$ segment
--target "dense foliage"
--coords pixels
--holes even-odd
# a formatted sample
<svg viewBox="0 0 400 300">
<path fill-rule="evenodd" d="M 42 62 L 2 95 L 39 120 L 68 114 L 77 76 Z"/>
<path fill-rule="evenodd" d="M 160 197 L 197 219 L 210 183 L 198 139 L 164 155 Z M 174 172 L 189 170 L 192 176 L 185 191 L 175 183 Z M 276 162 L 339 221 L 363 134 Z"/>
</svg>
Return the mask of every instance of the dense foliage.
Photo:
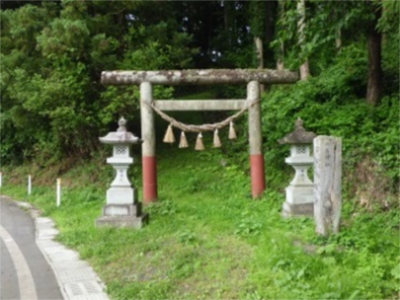
<svg viewBox="0 0 400 300">
<path fill-rule="evenodd" d="M 3 164 L 18 163 L 33 159 L 40 164 L 47 165 L 64 157 L 87 157 L 98 150 L 98 137 L 111 129 L 118 115 L 126 115 L 131 120 L 137 116 L 139 91 L 137 87 L 105 87 L 98 82 L 102 70 L 125 69 L 239 68 L 257 67 L 260 63 L 253 44 L 253 38 L 261 39 L 264 45 L 264 66 L 274 68 L 277 59 L 288 68 L 296 69 L 306 59 L 310 60 L 311 77 L 306 81 L 287 87 L 268 87 L 263 102 L 263 123 L 267 161 L 277 162 L 284 152 L 275 141 L 291 130 L 294 118 L 302 117 L 309 128 L 320 134 L 338 135 L 344 138 L 344 153 L 349 169 L 386 175 L 385 190 L 396 190 L 399 158 L 398 150 L 399 42 L 399 1 L 348 1 L 339 6 L 333 1 L 306 1 L 306 26 L 300 30 L 304 38 L 299 42 L 298 20 L 301 16 L 295 1 L 218 1 L 190 2 L 159 1 L 156 6 L 150 1 L 117 1 L 112 4 L 102 1 L 66 1 L 2 2 L 1 17 L 1 159 Z M 186 97 L 205 90 L 183 87 L 155 88 L 155 97 L 170 98 L 175 96 Z M 221 97 L 243 96 L 244 88 L 225 86 L 221 88 L 209 87 L 206 93 Z M 244 133 L 242 142 L 225 150 L 241 158 L 237 149 L 247 144 Z M 366 178 L 354 178 L 349 175 L 354 181 L 366 184 Z"/>
<path fill-rule="evenodd" d="M 162 12 L 171 5 L 166 2 L 155 6 L 150 3 L 138 2 L 115 2 L 111 9 L 108 3 L 103 1 L 95 2 L 64 1 L 60 3 L 45 1 L 36 5 L 28 4 L 14 10 L 1 10 L 2 40 L 1 58 L 2 128 L 2 159 L 6 161 L 41 155 L 45 160 L 64 155 L 86 155 L 96 148 L 98 135 L 120 114 L 131 115 L 137 107 L 138 91 L 135 86 L 123 89 L 107 88 L 100 85 L 99 80 L 102 69 L 161 69 L 190 67 L 196 49 L 190 46 L 191 38 L 189 34 L 175 30 L 178 26 L 172 13 L 165 18 Z M 156 91 L 167 99 L 170 93 L 169 89 Z M 135 15 L 128 14 L 134 10 Z"/>
</svg>

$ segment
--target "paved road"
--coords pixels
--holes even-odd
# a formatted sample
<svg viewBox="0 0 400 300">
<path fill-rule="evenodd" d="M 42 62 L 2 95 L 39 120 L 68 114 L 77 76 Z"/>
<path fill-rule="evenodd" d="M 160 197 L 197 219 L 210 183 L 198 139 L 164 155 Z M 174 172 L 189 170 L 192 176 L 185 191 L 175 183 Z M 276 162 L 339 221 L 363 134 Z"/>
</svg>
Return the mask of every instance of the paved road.
<svg viewBox="0 0 400 300">
<path fill-rule="evenodd" d="M 13 201 L 6 197 L 1 196 L 0 201 L 1 204 L 0 209 L 1 213 L 0 217 L 1 259 L 1 274 L 0 299 L 6 300 L 11 299 L 30 299 L 28 300 L 43 299 L 50 300 L 63 299 L 63 297 L 52 269 L 35 243 L 35 225 L 30 215 L 17 206 Z"/>
</svg>

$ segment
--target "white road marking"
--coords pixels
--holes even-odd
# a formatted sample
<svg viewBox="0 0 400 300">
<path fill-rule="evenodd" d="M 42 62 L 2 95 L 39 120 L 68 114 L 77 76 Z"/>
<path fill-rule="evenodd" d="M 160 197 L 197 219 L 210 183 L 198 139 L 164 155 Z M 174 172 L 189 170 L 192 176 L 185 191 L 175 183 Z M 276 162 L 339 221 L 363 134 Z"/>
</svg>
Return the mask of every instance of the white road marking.
<svg viewBox="0 0 400 300">
<path fill-rule="evenodd" d="M 21 300 L 36 300 L 37 296 L 34 282 L 32 274 L 24 256 L 21 251 L 17 244 L 12 237 L 5 228 L 0 225 L 0 237 L 4 242 L 13 261 L 16 270 L 20 292 Z"/>
</svg>

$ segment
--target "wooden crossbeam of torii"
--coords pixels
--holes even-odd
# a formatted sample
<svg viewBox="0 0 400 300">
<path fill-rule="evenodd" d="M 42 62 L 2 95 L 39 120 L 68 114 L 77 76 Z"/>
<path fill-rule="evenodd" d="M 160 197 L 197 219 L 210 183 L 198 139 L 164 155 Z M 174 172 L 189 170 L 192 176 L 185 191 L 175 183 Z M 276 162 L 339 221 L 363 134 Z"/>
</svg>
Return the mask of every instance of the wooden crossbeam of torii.
<svg viewBox="0 0 400 300">
<path fill-rule="evenodd" d="M 299 80 L 298 73 L 285 70 L 254 69 L 210 69 L 206 70 L 173 70 L 151 71 L 102 71 L 101 82 L 106 85 L 140 85 L 140 97 L 142 140 L 143 184 L 143 202 L 148 203 L 154 201 L 158 198 L 157 183 L 157 172 L 155 150 L 155 139 L 154 114 L 151 104 L 162 110 L 169 111 L 173 110 L 180 111 L 192 110 L 196 111 L 205 110 L 240 110 L 248 105 L 250 159 L 252 194 L 253 198 L 259 198 L 265 189 L 264 161 L 262 147 L 260 92 L 259 84 L 285 84 L 294 83 Z M 247 99 L 211 100 L 153 100 L 152 84 L 157 85 L 185 85 L 236 84 L 247 84 Z"/>
<path fill-rule="evenodd" d="M 261 84 L 278 84 L 293 83 L 299 80 L 298 73 L 285 70 L 257 69 L 213 69 L 199 70 L 193 69 L 191 70 L 168 70 L 154 71 L 102 71 L 101 81 L 103 84 L 114 85 L 125 85 L 140 84 L 143 82 L 148 82 L 152 84 L 163 85 L 175 85 L 192 84 L 197 85 L 220 84 L 241 84 L 253 81 L 257 81 Z"/>
</svg>

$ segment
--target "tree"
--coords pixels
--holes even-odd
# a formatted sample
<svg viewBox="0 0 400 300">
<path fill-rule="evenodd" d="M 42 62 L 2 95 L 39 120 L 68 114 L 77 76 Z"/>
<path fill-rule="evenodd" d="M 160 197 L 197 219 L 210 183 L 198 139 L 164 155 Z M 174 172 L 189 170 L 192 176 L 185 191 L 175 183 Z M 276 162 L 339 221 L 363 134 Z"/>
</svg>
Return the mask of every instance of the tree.
<svg viewBox="0 0 400 300">
<path fill-rule="evenodd" d="M 367 3 L 370 7 L 372 16 L 373 16 L 370 22 L 367 35 L 368 59 L 368 80 L 366 97 L 367 103 L 373 105 L 377 105 L 381 98 L 382 90 L 382 70 L 381 63 L 382 59 L 381 50 L 382 35 L 377 28 L 378 22 L 381 17 L 381 13 L 382 7 L 378 4 L 373 2 Z"/>
<path fill-rule="evenodd" d="M 266 18 L 264 4 L 262 1 L 254 0 L 250 2 L 250 30 L 252 34 L 254 42 L 255 48 L 255 54 L 256 67 L 260 69 L 264 68 L 264 50 L 263 44 L 265 40 L 264 36 L 265 32 L 265 28 Z"/>
<path fill-rule="evenodd" d="M 105 2 L 64 0 L 60 3 L 43 1 L 35 5 L 25 4 L 14 9 L 1 10 L 2 31 L 1 68 L 1 90 L 2 94 L 1 119 L 1 128 L 12 128 L 15 135 L 9 135 L 7 131 L 2 130 L 2 155 L 11 155 L 22 139 L 29 143 L 22 150 L 21 156 L 41 155 L 45 159 L 65 155 L 74 155 L 87 156 L 99 145 L 98 139 L 121 114 L 133 116 L 138 99 L 138 87 L 133 87 L 124 89 L 106 88 L 99 83 L 101 71 L 109 69 L 151 69 L 189 68 L 196 49 L 191 46 L 191 37 L 181 30 L 174 14 L 164 17 L 163 12 L 170 10 L 174 11 L 172 2 L 163 2 L 156 6 L 148 2 L 117 2 L 111 6 Z M 171 88 L 159 88 L 155 89 L 157 97 L 171 97 Z"/>
<path fill-rule="evenodd" d="M 299 16 L 298 25 L 298 29 L 299 43 L 300 47 L 304 47 L 305 41 L 305 37 L 306 15 L 306 5 L 305 0 L 297 0 L 297 9 Z M 305 58 L 305 61 L 301 63 L 300 70 L 300 79 L 302 80 L 306 80 L 310 75 L 310 71 L 308 58 Z"/>
<path fill-rule="evenodd" d="M 286 60 L 291 62 L 292 67 L 302 64 L 310 58 L 319 64 L 311 63 L 309 67 L 303 65 L 302 77 L 307 76 L 310 67 L 316 75 L 322 70 L 334 62 L 334 58 L 339 54 L 338 49 L 351 45 L 359 47 L 365 47 L 365 53 L 369 55 L 367 65 L 368 69 L 365 79 L 366 101 L 374 105 L 378 104 L 381 97 L 384 72 L 382 68 L 382 29 L 393 38 L 398 39 L 399 5 L 397 1 L 382 0 L 362 1 L 345 1 L 339 6 L 336 1 L 323 1 L 311 0 L 307 1 L 307 26 L 304 25 L 304 0 L 299 0 L 296 7 L 290 2 L 278 21 L 279 28 L 274 43 L 276 51 L 280 53 L 279 46 L 285 43 L 287 49 L 291 48 L 286 54 Z M 301 43 L 296 43 L 295 24 L 297 21 L 297 40 Z"/>
</svg>

